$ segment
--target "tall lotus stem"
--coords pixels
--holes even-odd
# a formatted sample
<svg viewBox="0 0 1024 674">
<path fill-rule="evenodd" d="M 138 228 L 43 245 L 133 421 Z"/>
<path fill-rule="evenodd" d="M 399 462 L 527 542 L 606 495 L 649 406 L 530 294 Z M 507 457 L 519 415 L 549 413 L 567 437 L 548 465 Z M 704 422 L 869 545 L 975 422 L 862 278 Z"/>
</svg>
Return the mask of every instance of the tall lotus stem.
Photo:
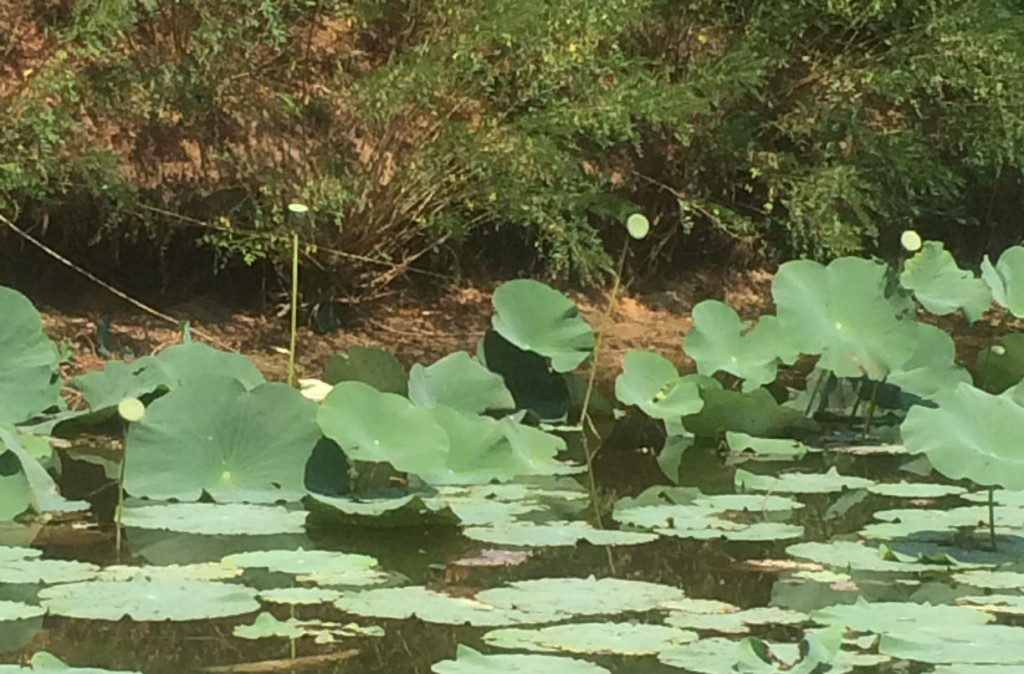
<svg viewBox="0 0 1024 674">
<path fill-rule="evenodd" d="M 292 239 L 291 291 L 290 343 L 289 348 L 288 375 L 288 384 L 293 386 L 295 382 L 295 361 L 297 341 L 298 290 L 299 286 L 298 274 L 299 270 L 299 239 L 298 234 L 294 233 Z"/>
</svg>

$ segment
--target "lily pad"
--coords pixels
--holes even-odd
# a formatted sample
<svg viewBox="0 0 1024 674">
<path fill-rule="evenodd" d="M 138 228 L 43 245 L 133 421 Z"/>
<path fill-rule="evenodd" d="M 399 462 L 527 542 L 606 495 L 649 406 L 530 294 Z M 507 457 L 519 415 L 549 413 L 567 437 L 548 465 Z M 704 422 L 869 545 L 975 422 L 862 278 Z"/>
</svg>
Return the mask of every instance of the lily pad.
<svg viewBox="0 0 1024 674">
<path fill-rule="evenodd" d="M 992 616 L 967 607 L 895 602 L 868 602 L 861 599 L 853 604 L 832 606 L 814 611 L 811 616 L 815 622 L 825 625 L 833 625 L 859 632 L 869 632 L 881 634 L 913 630 L 919 626 L 926 625 L 931 628 L 941 626 L 953 627 L 958 626 L 983 625 L 992 621 Z"/>
<path fill-rule="evenodd" d="M 484 643 L 498 648 L 555 653 L 561 652 L 587 654 L 631 656 L 653 655 L 669 646 L 694 642 L 698 637 L 697 633 L 668 626 L 636 623 L 593 622 L 553 626 L 535 629 L 509 628 L 491 631 L 483 636 Z"/>
<path fill-rule="evenodd" d="M 966 492 L 966 489 L 955 485 L 950 485 L 926 483 L 908 483 L 903 481 L 896 483 L 877 483 L 866 488 L 869 492 L 880 495 L 890 497 L 914 499 L 932 499 L 955 495 L 960 495 Z"/>
<path fill-rule="evenodd" d="M 281 506 L 238 504 L 181 503 L 157 505 L 126 507 L 122 513 L 122 522 L 127 527 L 164 530 L 213 536 L 289 534 L 303 532 L 307 513 L 303 511 L 291 511 Z"/>
<path fill-rule="evenodd" d="M 479 599 L 452 596 L 428 590 L 424 587 L 400 587 L 375 589 L 343 594 L 335 603 L 336 608 L 344 612 L 366 617 L 397 619 L 405 619 L 415 616 L 428 623 L 455 625 L 467 624 L 482 627 L 492 627 L 553 622 L 567 617 L 566 612 L 548 607 L 538 610 L 527 607 L 493 605 Z"/>
<path fill-rule="evenodd" d="M 607 669 L 585 661 L 564 657 L 545 655 L 532 655 L 508 654 L 484 655 L 466 646 L 459 644 L 455 660 L 446 660 L 435 663 L 430 670 L 436 674 L 517 674 L 527 672 L 543 672 L 547 674 L 610 674 Z"/>
<path fill-rule="evenodd" d="M 749 632 L 752 626 L 765 625 L 797 625 L 809 622 L 810 618 L 807 614 L 775 607 L 762 607 L 724 613 L 697 613 L 678 611 L 671 612 L 665 619 L 665 623 L 674 627 L 731 634 L 743 634 Z"/>
<path fill-rule="evenodd" d="M 590 356 L 595 340 L 592 328 L 580 317 L 577 306 L 563 294 L 542 283 L 527 279 L 519 279 L 504 283 L 495 292 L 492 300 L 496 313 L 492 319 L 492 326 L 502 337 L 521 349 L 535 352 L 551 360 L 551 368 L 557 372 L 570 372 Z"/>
<path fill-rule="evenodd" d="M 644 544 L 657 540 L 657 535 L 645 533 L 597 529 L 586 523 L 580 522 L 549 522 L 541 524 L 526 522 L 507 522 L 485 527 L 468 527 L 463 530 L 463 535 L 472 539 L 498 545 L 531 547 L 572 546 L 583 540 L 593 545 L 604 545 L 611 546 Z"/>
<path fill-rule="evenodd" d="M 336 590 L 318 587 L 291 587 L 289 588 L 277 588 L 260 591 L 259 599 L 266 602 L 293 605 L 315 605 L 323 603 L 333 602 L 341 597 L 341 593 Z"/>
<path fill-rule="evenodd" d="M 86 667 L 72 667 L 67 665 L 60 659 L 45 651 L 40 651 L 33 655 L 28 666 L 0 664 L 0 674 L 29 674 L 33 672 L 45 672 L 51 674 L 140 674 L 135 672 Z"/>
<path fill-rule="evenodd" d="M 19 422 L 60 403 L 58 367 L 59 359 L 55 345 L 42 331 L 42 323 L 39 313 L 26 297 L 13 289 L 0 286 L 0 315 L 3 319 L 0 323 L 0 424 Z"/>
<path fill-rule="evenodd" d="M 20 602 L 0 600 L 0 623 L 25 620 L 41 617 L 47 612 L 38 606 L 34 606 Z"/>
<path fill-rule="evenodd" d="M 630 611 L 640 612 L 654 609 L 664 602 L 684 599 L 685 595 L 681 590 L 671 586 L 640 581 L 611 578 L 596 579 L 591 577 L 586 579 L 568 578 L 547 578 L 514 582 L 502 587 L 483 590 L 476 595 L 476 600 L 501 608 L 513 608 L 540 613 L 559 613 L 565 616 L 612 615 Z"/>
<path fill-rule="evenodd" d="M 1024 628 L 996 625 L 960 624 L 956 625 L 944 624 L 919 623 L 911 628 L 882 634 L 878 646 L 879 653 L 887 654 L 894 657 L 928 663 L 1013 664 L 1019 666 L 1024 662 Z M 990 617 L 983 613 L 975 611 L 985 617 Z"/>
<path fill-rule="evenodd" d="M 864 478 L 840 475 L 834 466 L 825 473 L 785 473 L 779 476 L 769 475 L 758 475 L 738 468 L 733 479 L 739 489 L 777 493 L 804 494 L 837 492 L 846 489 L 858 489 L 870 487 L 875 482 Z"/>
<path fill-rule="evenodd" d="M 851 570 L 903 574 L 911 574 L 948 571 L 950 564 L 935 564 L 905 555 L 900 555 L 888 550 L 849 541 L 832 541 L 827 543 L 819 542 L 807 542 L 794 544 L 786 548 L 787 554 L 796 559 L 817 562 L 837 570 Z"/>
<path fill-rule="evenodd" d="M 0 559 L 0 584 L 45 584 L 75 582 L 95 578 L 100 570 L 96 565 L 70 560 L 47 560 L 31 558 L 27 559 Z"/>
<path fill-rule="evenodd" d="M 255 590 L 236 584 L 216 582 L 177 580 L 149 580 L 139 577 L 129 581 L 92 581 L 62 584 L 43 589 L 39 594 L 42 606 L 52 614 L 75 618 L 116 621 L 128 616 L 137 621 L 196 620 L 230 616 L 253 612 L 259 608 Z"/>
<path fill-rule="evenodd" d="M 311 493 L 306 501 L 311 510 L 311 521 L 320 524 L 335 524 L 381 528 L 391 528 L 409 526 L 454 526 L 459 524 L 460 520 L 443 499 L 422 495 L 412 494 L 396 498 L 364 499 L 353 497 L 331 497 Z"/>
<path fill-rule="evenodd" d="M 804 444 L 798 441 L 786 439 L 758 438 L 745 433 L 740 433 L 729 431 L 726 435 L 726 440 L 731 451 L 739 453 L 748 451 L 760 458 L 773 458 L 789 460 L 799 459 L 807 453 L 808 449 Z"/>
<path fill-rule="evenodd" d="M 221 560 L 224 565 L 236 565 L 244 569 L 265 568 L 271 571 L 297 575 L 317 584 L 344 585 L 348 586 L 369 585 L 384 582 L 389 578 L 379 567 L 376 559 L 367 555 L 353 554 L 324 550 L 272 550 L 248 552 L 231 555 Z"/>
<path fill-rule="evenodd" d="M 151 404 L 142 420 L 130 425 L 125 442 L 129 466 L 126 472 L 125 487 L 132 495 L 160 499 L 196 500 L 205 492 L 219 501 L 271 502 L 277 500 L 295 500 L 304 494 L 305 465 L 321 435 L 315 422 L 316 406 L 291 387 L 281 383 L 266 383 L 248 391 L 235 379 L 213 377 L 187 381 Z"/>
</svg>

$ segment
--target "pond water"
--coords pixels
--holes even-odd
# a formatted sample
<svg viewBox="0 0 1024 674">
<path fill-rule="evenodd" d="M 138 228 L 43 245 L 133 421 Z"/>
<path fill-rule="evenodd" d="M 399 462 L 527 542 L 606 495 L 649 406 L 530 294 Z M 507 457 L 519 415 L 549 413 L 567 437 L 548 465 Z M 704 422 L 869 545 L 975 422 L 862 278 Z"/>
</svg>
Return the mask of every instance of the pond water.
<svg viewBox="0 0 1024 674">
<path fill-rule="evenodd" d="M 982 575 L 995 563 L 1006 563 L 1020 540 L 1012 535 L 1023 496 L 1000 491 L 1003 553 L 985 551 L 985 523 L 955 514 L 982 505 L 958 486 L 901 470 L 914 459 L 906 454 L 813 453 L 797 461 L 766 461 L 695 446 L 683 456 L 681 489 L 661 485 L 651 455 L 606 448 L 597 467 L 604 493 L 620 495 L 611 526 L 623 531 L 658 532 L 649 542 L 605 546 L 588 543 L 553 545 L 558 536 L 541 538 L 547 545 L 490 543 L 464 535 L 459 528 L 422 522 L 382 529 L 368 516 L 359 527 L 326 517 L 290 532 L 256 535 L 204 535 L 127 526 L 120 562 L 141 568 L 178 566 L 190 583 L 230 582 L 261 590 L 296 587 L 323 589 L 324 595 L 281 604 L 262 596 L 248 608 L 224 609 L 221 597 L 204 609 L 205 596 L 186 583 L 175 592 L 154 599 L 158 605 L 234 613 L 224 618 L 172 620 L 93 619 L 67 616 L 105 602 L 140 618 L 149 604 L 132 602 L 132 572 L 123 571 L 111 596 L 95 595 L 81 608 L 47 597 L 46 588 L 104 578 L 99 569 L 33 567 L 28 556 L 0 555 L 0 599 L 49 605 L 50 615 L 29 620 L 0 620 L 3 662 L 23 662 L 44 649 L 72 665 L 161 674 L 197 671 L 429 672 L 436 663 L 454 658 L 460 643 L 485 653 L 521 652 L 528 632 L 552 625 L 603 624 L 619 631 L 599 636 L 553 634 L 541 650 L 595 663 L 611 672 L 731 672 L 737 666 L 736 644 L 747 635 L 782 643 L 798 643 L 806 628 L 823 623 L 812 611 L 865 598 L 873 602 L 939 603 L 988 618 L 977 609 L 954 607 L 957 599 L 977 607 L 985 594 L 1002 598 L 986 608 L 1011 626 L 1024 601 L 1013 574 L 1001 578 Z M 498 490 L 458 513 L 485 528 L 516 520 L 538 529 L 552 518 L 585 521 L 591 513 L 581 477 L 532 482 L 530 489 L 555 493 L 546 513 L 487 510 L 487 505 L 541 502 Z M 536 619 L 481 614 L 481 607 L 426 606 L 413 594 L 376 604 L 350 598 L 403 588 L 424 587 L 450 597 L 465 598 L 523 581 L 547 582 L 539 596 L 528 591 L 507 609 L 543 614 L 564 606 L 567 613 Z M 73 560 L 108 568 L 119 563 L 111 528 L 54 523 L 35 535 L 43 560 Z M 200 562 L 219 569 L 243 552 L 263 550 L 332 551 L 376 559 L 356 566 L 377 576 L 319 568 L 317 559 L 244 563 L 240 575 L 199 574 Z M 828 671 L 893 672 L 930 671 L 941 664 L 881 653 L 862 625 L 861 642 L 850 642 L 845 651 L 861 658 Z M 239 627 L 256 624 L 260 612 L 300 623 L 300 637 L 242 638 Z M 597 585 L 590 590 L 572 584 L 591 577 L 658 584 L 639 588 L 664 594 L 665 604 Z M 765 489 L 749 489 L 739 500 L 712 505 L 700 499 L 743 491 L 734 484 L 746 473 L 782 477 Z M 675 628 L 663 635 L 623 635 L 624 624 Z M 801 549 L 791 547 L 800 542 L 838 543 L 859 548 Z M 505 670 L 487 664 L 452 671 L 547 671 L 530 667 Z M 2 541 L 12 544 L 28 533 L 8 524 Z M 852 486 L 838 487 L 828 471 L 836 469 Z M 720 647 L 705 654 L 688 653 L 697 643 Z M 633 644 L 634 655 L 601 653 Z M 891 515 L 909 507 L 924 518 Z M 608 608 L 588 606 L 598 599 L 610 594 Z M 47 582 L 22 582 L 35 574 Z M 786 481 L 801 472 L 808 481 Z M 878 552 L 881 540 L 894 552 Z M 893 649 L 905 656 L 914 646 Z M 887 523 L 893 530 L 870 531 Z M 397 618 L 403 611 L 419 617 Z"/>
</svg>

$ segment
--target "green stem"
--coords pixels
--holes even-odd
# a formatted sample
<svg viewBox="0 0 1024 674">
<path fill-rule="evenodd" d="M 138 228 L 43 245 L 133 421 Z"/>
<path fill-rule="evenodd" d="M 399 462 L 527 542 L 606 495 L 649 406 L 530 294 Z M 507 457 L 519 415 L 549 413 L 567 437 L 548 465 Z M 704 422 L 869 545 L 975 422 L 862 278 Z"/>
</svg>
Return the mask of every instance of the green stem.
<svg viewBox="0 0 1024 674">
<path fill-rule="evenodd" d="M 814 402 L 818 395 L 820 389 L 826 377 L 829 373 L 824 370 L 820 370 L 819 376 L 816 380 L 814 387 L 812 390 L 805 412 L 805 416 L 810 417 L 812 416 L 812 411 Z"/>
<path fill-rule="evenodd" d="M 121 559 L 122 539 L 122 529 L 127 458 L 126 432 L 122 434 L 122 458 L 120 469 L 118 487 L 118 501 L 115 522 L 115 548 L 117 561 L 120 563 Z"/>
<path fill-rule="evenodd" d="M 992 551 L 997 551 L 997 544 L 995 530 L 994 505 L 994 488 L 990 488 L 988 491 L 988 505 L 989 525 L 990 543 Z"/>
<path fill-rule="evenodd" d="M 295 385 L 295 362 L 297 335 L 298 298 L 299 286 L 299 238 L 296 232 L 292 238 L 291 296 L 291 315 L 288 372 L 288 385 Z"/>
<path fill-rule="evenodd" d="M 866 409 L 865 420 L 863 432 L 866 437 L 870 431 L 870 427 L 877 404 L 877 398 L 882 381 L 875 381 L 870 400 Z"/>
<path fill-rule="evenodd" d="M 605 331 L 613 312 L 619 290 L 621 286 L 621 278 L 629 245 L 627 239 L 623 246 L 608 303 L 597 332 L 593 352 L 593 358 L 578 424 L 581 428 L 583 446 L 589 480 L 591 501 L 595 516 L 597 526 L 603 529 L 603 524 L 598 501 L 596 478 L 594 473 L 593 462 L 599 448 L 591 452 L 587 434 L 587 427 L 589 419 L 589 406 L 595 385 L 601 348 Z"/>
</svg>

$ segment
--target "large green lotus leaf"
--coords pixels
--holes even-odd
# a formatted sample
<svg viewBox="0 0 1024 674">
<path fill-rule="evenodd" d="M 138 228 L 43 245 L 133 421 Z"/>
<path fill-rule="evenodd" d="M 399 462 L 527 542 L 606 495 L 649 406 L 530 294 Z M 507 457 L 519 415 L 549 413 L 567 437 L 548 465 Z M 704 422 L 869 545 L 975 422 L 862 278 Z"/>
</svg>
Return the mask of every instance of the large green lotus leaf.
<svg viewBox="0 0 1024 674">
<path fill-rule="evenodd" d="M 80 391 L 92 410 L 97 411 L 116 406 L 124 398 L 141 398 L 163 389 L 173 389 L 195 379 L 215 376 L 233 378 L 242 383 L 247 390 L 262 384 L 265 380 L 262 374 L 248 358 L 241 354 L 221 351 L 203 343 L 185 343 L 171 346 L 163 350 L 156 356 L 145 356 L 128 363 L 116 360 L 108 361 L 102 370 L 87 373 L 73 378 L 71 384 Z"/>
<path fill-rule="evenodd" d="M 417 474 L 429 482 L 432 476 L 445 476 L 447 472 L 446 464 L 450 445 L 447 432 L 436 420 L 433 410 L 417 407 L 400 395 L 381 392 L 367 384 L 355 380 L 338 383 L 320 406 L 317 419 L 324 434 L 338 443 L 351 460 L 376 462 L 389 462 L 395 469 Z"/>
<path fill-rule="evenodd" d="M 493 330 L 488 330 L 478 344 L 477 357 L 488 369 L 500 375 L 514 399 L 516 408 L 530 411 L 541 421 L 560 422 L 568 416 L 572 407 L 572 395 L 567 374 L 553 372 L 545 358 L 533 352 L 521 349 Z"/>
<path fill-rule="evenodd" d="M 517 476 L 535 474 L 547 474 L 556 463 L 555 456 L 566 447 L 561 438 L 518 423 L 508 418 L 496 421 L 487 417 L 471 416 L 439 404 L 433 408 L 434 418 L 447 433 L 450 448 L 446 461 L 450 474 L 443 482 L 487 482 L 493 479 L 507 481 Z"/>
<path fill-rule="evenodd" d="M 838 626 L 858 632 L 882 633 L 912 629 L 919 625 L 939 626 L 978 625 L 989 623 L 993 620 L 992 616 L 972 608 L 961 606 L 895 602 L 880 602 L 874 603 L 859 599 L 855 604 L 837 605 L 814 611 L 811 616 L 814 621 L 820 624 Z"/>
<path fill-rule="evenodd" d="M 90 505 L 84 501 L 70 501 L 61 496 L 58 487 L 46 469 L 33 454 L 24 447 L 17 432 L 0 424 L 0 457 L 13 455 L 20 464 L 22 474 L 29 490 L 29 505 L 38 513 L 57 511 L 69 512 L 86 510 Z M 22 483 L 16 480 L 8 485 L 16 488 Z M 8 471 L 14 466 L 8 465 Z"/>
<path fill-rule="evenodd" d="M 778 362 L 793 363 L 799 353 L 790 348 L 786 335 L 776 317 L 768 315 L 762 317 L 754 328 L 747 331 L 747 327 L 733 308 L 717 300 L 705 300 L 695 306 L 692 313 L 693 326 L 684 338 L 684 350 L 696 361 L 698 373 L 709 376 L 719 371 L 724 371 L 743 379 L 743 390 L 751 390 L 775 381 Z"/>
<path fill-rule="evenodd" d="M 258 610 L 260 605 L 256 598 L 256 591 L 244 586 L 230 583 L 182 580 L 149 580 L 140 576 L 130 581 L 91 581 L 63 584 L 43 589 L 39 594 L 41 605 L 54 615 L 84 619 L 117 621 L 127 616 L 137 621 L 175 621 L 196 620 L 240 615 Z"/>
<path fill-rule="evenodd" d="M 977 366 L 979 387 L 993 393 L 1000 393 L 1024 380 L 1024 333 L 1017 332 L 1008 334 L 1003 337 L 1000 344 L 987 347 L 980 352 L 977 357 Z"/>
<path fill-rule="evenodd" d="M 60 403 L 58 369 L 59 357 L 56 347 L 43 332 L 40 315 L 30 301 L 22 294 L 10 288 L 0 286 L 0 367 L 0 424 L 25 421 L 30 417 Z"/>
<path fill-rule="evenodd" d="M 897 386 L 904 391 L 926 400 L 933 399 L 938 392 L 954 387 L 961 382 L 971 383 L 971 377 L 967 370 L 955 362 L 956 355 L 954 341 L 948 333 L 934 325 L 919 322 L 916 326 L 917 332 L 917 340 L 914 353 L 907 361 L 890 373 L 886 383 Z"/>
<path fill-rule="evenodd" d="M 630 611 L 641 612 L 655 609 L 664 602 L 683 600 L 685 596 L 682 590 L 668 585 L 626 579 L 589 577 L 585 579 L 573 578 L 545 578 L 513 582 L 503 587 L 487 589 L 477 593 L 476 600 L 498 607 L 510 608 L 541 613 L 555 612 L 570 616 L 611 615 Z"/>
<path fill-rule="evenodd" d="M 222 559 L 222 564 L 233 565 L 248 569 L 255 568 L 265 568 L 271 571 L 303 576 L 303 580 L 313 582 L 318 585 L 338 585 L 353 586 L 377 584 L 386 581 L 388 577 L 379 567 L 376 559 L 367 555 L 353 554 L 323 550 L 267 550 L 246 552 L 230 555 Z"/>
<path fill-rule="evenodd" d="M 100 571 L 99 567 L 88 563 L 68 560 L 18 559 L 9 559 L 0 562 L 0 584 L 47 584 L 73 582 L 94 579 Z"/>
<path fill-rule="evenodd" d="M 467 624 L 480 627 L 492 627 L 553 622 L 570 618 L 571 614 L 548 606 L 543 610 L 512 606 L 496 606 L 474 598 L 450 596 L 421 587 L 408 587 L 386 588 L 344 593 L 334 604 L 341 611 L 364 617 L 403 619 L 415 616 L 427 623 L 454 625 Z"/>
<path fill-rule="evenodd" d="M 404 396 L 407 392 L 408 378 L 404 367 L 393 353 L 374 347 L 353 346 L 347 354 L 339 353 L 326 360 L 324 378 L 326 382 L 333 385 L 345 381 L 358 381 L 369 385 L 382 392 L 393 393 Z"/>
<path fill-rule="evenodd" d="M 744 634 L 751 631 L 751 626 L 764 625 L 797 625 L 809 622 L 809 616 L 804 613 L 776 607 L 756 607 L 750 609 L 720 613 L 702 613 L 683 611 L 673 611 L 665 619 L 666 624 L 681 628 L 693 629 L 731 634 Z"/>
<path fill-rule="evenodd" d="M 774 280 L 772 290 L 779 318 L 795 349 L 807 354 L 821 354 L 818 367 L 829 370 L 841 377 L 867 376 L 878 381 L 908 360 L 914 351 L 916 332 L 913 321 L 901 320 L 898 298 L 886 294 L 886 267 L 865 259 L 845 257 L 835 260 L 826 267 L 809 260 L 790 261 L 781 266 Z"/>
<path fill-rule="evenodd" d="M 375 529 L 408 527 L 453 526 L 460 524 L 460 519 L 448 506 L 443 499 L 414 494 L 396 498 L 383 498 L 331 497 L 312 493 L 305 499 L 310 511 L 310 521 L 315 524 L 371 527 Z"/>
<path fill-rule="evenodd" d="M 293 500 L 304 493 L 305 465 L 321 435 L 315 420 L 316 407 L 295 389 L 282 383 L 265 383 L 249 391 L 237 379 L 222 377 L 189 380 L 152 403 L 141 420 L 130 425 L 126 439 L 127 470 L 125 488 L 134 496 L 158 499 L 197 500 L 205 491 L 218 501 L 255 501 Z"/>
<path fill-rule="evenodd" d="M 757 437 L 778 437 L 794 430 L 812 430 L 817 428 L 817 424 L 805 416 L 801 411 L 779 404 L 767 389 L 761 388 L 746 392 L 705 388 L 701 392 L 701 397 L 704 402 L 703 408 L 697 413 L 684 417 L 683 426 L 698 437 L 715 438 L 729 431 L 743 433 Z"/>
<path fill-rule="evenodd" d="M 661 355 L 649 351 L 633 350 L 626 353 L 624 357 L 623 371 L 616 379 L 615 390 L 617 399 L 624 404 L 637 406 L 650 417 L 660 419 L 675 419 L 699 412 L 704 405 L 698 384 L 692 378 L 681 378 L 675 366 Z"/>
<path fill-rule="evenodd" d="M 883 633 L 878 644 L 879 653 L 903 659 L 936 664 L 947 663 L 996 664 L 1014 665 L 1018 670 L 1024 663 L 1024 628 L 1001 625 L 990 625 L 964 624 L 956 625 L 942 624 L 934 625 L 929 622 L 920 622 L 902 630 Z"/>
<path fill-rule="evenodd" d="M 560 652 L 588 654 L 635 656 L 654 655 L 668 646 L 689 643 L 697 640 L 698 635 L 694 632 L 664 625 L 642 624 L 627 622 L 591 622 L 560 625 L 534 629 L 508 628 L 487 632 L 483 637 L 485 643 L 498 648 L 556 653 Z"/>
<path fill-rule="evenodd" d="M 830 674 L 846 674 L 855 668 L 876 666 L 886 660 L 877 656 L 840 650 L 829 664 L 827 669 L 822 668 L 819 661 L 813 659 L 806 663 L 801 661 L 791 668 L 786 663 L 797 662 L 801 657 L 801 647 L 797 644 L 770 643 L 766 645 L 777 661 L 763 663 L 763 667 L 752 669 L 739 669 L 740 643 L 730 639 L 715 637 L 680 646 L 676 646 L 665 649 L 658 654 L 659 661 L 664 664 L 697 674 L 735 674 L 740 671 L 749 674 L 765 674 L 783 672 L 794 674 L 813 674 L 826 671 Z M 809 663 L 812 667 L 802 668 Z"/>
<path fill-rule="evenodd" d="M 266 536 L 278 534 L 299 534 L 305 531 L 307 512 L 299 510 L 289 510 L 281 506 L 229 503 L 173 503 L 167 504 L 125 507 L 120 514 L 124 526 L 138 529 L 170 531 L 208 536 L 228 537 L 233 536 Z"/>
<path fill-rule="evenodd" d="M 828 543 L 818 542 L 797 543 L 786 548 L 786 553 L 795 559 L 816 562 L 837 570 L 851 570 L 899 574 L 917 574 L 949 571 L 947 565 L 930 563 L 918 558 L 897 554 L 883 547 L 874 547 L 850 541 L 834 541 Z"/>
<path fill-rule="evenodd" d="M 501 376 L 489 370 L 465 352 L 460 351 L 449 355 L 427 367 L 417 364 L 413 365 L 409 377 L 409 397 L 414 404 L 421 407 L 433 407 L 440 404 L 461 411 L 475 414 L 491 410 L 506 410 L 515 408 L 515 401 Z"/>
<path fill-rule="evenodd" d="M 595 340 L 593 330 L 579 315 L 578 308 L 569 298 L 545 284 L 527 279 L 519 279 L 504 283 L 494 293 L 492 300 L 496 313 L 492 318 L 492 327 L 507 340 L 521 349 L 532 351 L 550 359 L 552 368 L 555 372 L 570 372 L 590 356 Z"/>
<path fill-rule="evenodd" d="M 987 255 L 983 259 L 981 266 L 982 278 L 989 286 L 996 302 L 1007 309 L 1018 318 L 1024 316 L 1024 246 L 1013 246 L 1003 251 L 996 264 L 992 263 Z"/>
<path fill-rule="evenodd" d="M 992 395 L 963 382 L 953 389 L 941 392 L 936 396 L 937 408 L 918 406 L 912 408 L 900 428 L 904 443 L 911 450 L 925 454 L 935 469 L 951 479 L 967 478 L 982 486 L 1002 486 L 1009 489 L 1024 489 L 1024 447 L 1020 442 L 1020 430 L 1024 421 L 1024 409 L 1009 397 Z"/>
<path fill-rule="evenodd" d="M 926 241 L 916 255 L 905 262 L 900 281 L 904 288 L 908 289 L 927 310 L 938 315 L 947 315 L 961 309 L 970 322 L 978 320 L 991 304 L 992 292 L 984 280 L 975 277 L 973 273 L 959 268 L 952 254 L 938 241 Z"/>
<path fill-rule="evenodd" d="M 610 674 L 609 670 L 592 663 L 572 658 L 546 655 L 510 654 L 484 655 L 460 643 L 458 647 L 455 660 L 446 660 L 435 663 L 430 670 L 436 674 L 521 674 L 529 672 L 543 672 L 547 674 Z"/>
</svg>

